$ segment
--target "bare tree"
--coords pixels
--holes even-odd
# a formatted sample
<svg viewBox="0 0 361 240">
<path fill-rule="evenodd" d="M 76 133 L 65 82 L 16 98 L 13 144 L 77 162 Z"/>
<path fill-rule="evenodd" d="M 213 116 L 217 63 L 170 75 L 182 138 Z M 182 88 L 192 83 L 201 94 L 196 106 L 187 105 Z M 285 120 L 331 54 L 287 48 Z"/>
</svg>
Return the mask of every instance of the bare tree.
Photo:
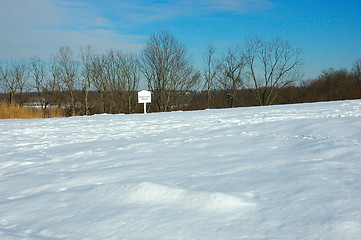
<svg viewBox="0 0 361 240">
<path fill-rule="evenodd" d="M 64 95 L 63 96 L 62 91 L 63 87 L 60 79 L 61 71 L 61 70 L 53 61 L 50 68 L 50 78 L 46 83 L 44 87 L 44 91 L 45 101 L 46 101 L 45 105 L 50 104 L 52 104 L 56 106 L 60 109 L 62 108 Z"/>
<path fill-rule="evenodd" d="M 82 69 L 81 73 L 82 79 L 82 83 L 84 94 L 85 115 L 90 115 L 89 92 L 91 88 L 92 79 L 94 75 L 93 73 L 94 61 L 95 54 L 92 49 L 91 46 L 87 46 L 85 50 L 81 49 Z"/>
<path fill-rule="evenodd" d="M 8 84 L 10 83 L 10 70 L 8 61 L 2 60 L 0 62 L 0 83 L 3 88 L 5 93 L 9 93 L 10 101 L 10 103 L 13 97 L 12 91 L 13 93 L 15 86 L 15 82 L 12 84 Z M 10 87 L 8 86 L 10 85 Z"/>
<path fill-rule="evenodd" d="M 199 82 L 200 74 L 194 70 L 190 60 L 187 56 L 185 46 L 176 39 L 176 38 L 166 31 L 162 31 L 152 35 L 150 39 L 147 43 L 142 53 L 142 70 L 147 81 L 149 89 L 154 93 L 155 101 L 159 111 L 167 111 L 171 109 L 172 105 L 178 105 L 184 97 L 187 92 Z"/>
<path fill-rule="evenodd" d="M 43 115 L 44 118 L 46 114 L 46 108 L 49 103 L 46 101 L 44 95 L 46 94 L 45 87 L 46 82 L 45 71 L 45 66 L 43 62 L 37 57 L 33 57 L 32 59 L 31 57 L 30 68 L 30 74 L 35 84 L 35 87 L 37 91 L 38 99 L 38 100 L 40 104 Z"/>
<path fill-rule="evenodd" d="M 138 89 L 140 77 L 140 65 L 139 60 L 137 56 L 133 54 L 128 54 L 130 55 L 124 55 L 122 59 L 121 67 L 122 79 L 124 89 L 126 96 L 127 109 L 128 113 L 133 113 L 136 107 L 135 96 L 134 98 L 135 93 Z"/>
<path fill-rule="evenodd" d="M 78 63 L 73 57 L 73 53 L 70 48 L 67 46 L 65 47 L 61 47 L 56 55 L 53 56 L 54 62 L 59 71 L 58 70 L 60 80 L 65 86 L 70 98 L 71 103 L 72 115 L 75 116 L 76 114 L 76 99 L 75 94 L 76 86 L 78 79 Z"/>
<path fill-rule="evenodd" d="M 108 89 L 108 88 L 103 72 L 104 65 L 103 64 L 103 56 L 95 53 L 92 53 L 90 60 L 89 70 L 91 85 L 93 85 L 97 91 L 99 95 L 101 107 L 101 113 L 105 113 L 106 111 L 106 93 Z"/>
<path fill-rule="evenodd" d="M 229 49 L 227 54 L 222 60 L 219 65 L 219 69 L 220 73 L 218 79 L 218 81 L 222 89 L 226 92 L 227 96 L 230 100 L 230 107 L 235 107 L 235 103 L 238 102 L 244 105 L 238 98 L 237 93 L 239 89 L 244 88 L 244 83 L 242 77 L 244 66 L 244 60 L 241 54 L 237 50 L 233 49 Z"/>
<path fill-rule="evenodd" d="M 11 103 L 15 103 L 15 94 L 19 93 L 20 95 L 20 104 L 22 104 L 21 97 L 29 75 L 28 73 L 28 69 L 26 63 L 21 61 L 15 62 L 2 61 L 0 68 L 0 76 L 2 80 L 5 90 L 9 95 L 9 102 Z"/>
<path fill-rule="evenodd" d="M 24 89 L 25 85 L 26 86 L 29 75 L 28 66 L 24 61 L 20 61 L 18 62 L 14 62 L 12 66 L 12 76 L 16 83 L 19 93 L 19 102 L 21 106 L 23 104 L 22 97 Z"/>
<path fill-rule="evenodd" d="M 353 74 L 356 86 L 359 86 L 361 82 L 361 59 L 357 59 L 353 65 L 352 70 L 352 74 Z"/>
<path fill-rule="evenodd" d="M 303 56 L 301 50 L 293 48 L 286 42 L 279 39 L 275 39 L 270 41 L 257 37 L 251 38 L 245 41 L 245 43 L 243 55 L 248 72 L 248 76 L 250 80 L 251 88 L 255 88 L 255 95 L 257 100 L 260 105 L 269 105 L 273 103 L 277 96 L 278 89 L 282 88 L 299 79 L 301 76 L 299 68 L 302 64 Z"/>
<path fill-rule="evenodd" d="M 122 77 L 121 68 L 123 55 L 119 51 L 109 50 L 108 53 L 102 56 L 101 69 L 102 78 L 103 78 L 102 83 L 105 84 L 106 89 L 105 92 L 109 93 L 109 97 L 110 101 L 109 108 L 108 108 L 111 113 L 121 113 L 123 108 L 123 94 Z"/>
<path fill-rule="evenodd" d="M 210 108 L 213 104 L 212 96 L 211 92 L 215 89 L 215 82 L 219 68 L 219 66 L 214 58 L 214 55 L 216 51 L 212 44 L 208 44 L 203 60 L 205 67 L 203 74 L 205 81 L 205 87 L 207 91 L 207 107 Z"/>
</svg>

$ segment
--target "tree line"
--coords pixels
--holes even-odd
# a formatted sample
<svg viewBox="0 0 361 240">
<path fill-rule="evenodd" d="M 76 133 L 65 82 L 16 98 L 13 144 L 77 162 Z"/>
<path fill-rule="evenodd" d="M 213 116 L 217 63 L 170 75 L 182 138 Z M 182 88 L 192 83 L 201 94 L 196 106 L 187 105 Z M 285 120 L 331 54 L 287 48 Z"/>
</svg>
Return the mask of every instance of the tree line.
<svg viewBox="0 0 361 240">
<path fill-rule="evenodd" d="M 184 44 L 167 31 L 160 31 L 151 36 L 140 54 L 124 53 L 118 50 L 111 49 L 101 54 L 97 53 L 89 46 L 81 50 L 78 56 L 67 46 L 63 47 L 47 61 L 34 57 L 27 61 L 0 61 L 0 83 L 3 90 L 2 97 L 10 103 L 27 104 L 34 102 L 46 113 L 51 106 L 67 110 L 67 115 L 86 115 L 98 113 L 128 113 L 141 112 L 142 108 L 137 102 L 137 94 L 140 84 L 143 80 L 153 95 L 149 111 L 193 110 L 197 109 L 265 105 L 288 103 L 335 100 L 361 98 L 360 74 L 361 60 L 356 61 L 351 70 L 338 70 L 330 69 L 324 72 L 316 79 L 300 82 L 302 75 L 303 54 L 301 50 L 290 46 L 287 41 L 276 39 L 269 40 L 257 36 L 246 39 L 241 45 L 229 48 L 227 52 L 220 56 L 216 55 L 217 49 L 211 44 L 206 47 L 201 70 L 195 68 Z"/>
</svg>

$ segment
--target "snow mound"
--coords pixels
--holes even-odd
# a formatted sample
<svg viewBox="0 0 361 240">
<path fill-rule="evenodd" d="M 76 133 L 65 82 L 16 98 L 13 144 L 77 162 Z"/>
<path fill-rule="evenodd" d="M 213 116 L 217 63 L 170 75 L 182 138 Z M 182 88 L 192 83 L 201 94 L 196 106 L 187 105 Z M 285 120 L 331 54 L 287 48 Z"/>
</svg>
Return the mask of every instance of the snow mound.
<svg viewBox="0 0 361 240">
<path fill-rule="evenodd" d="M 148 182 L 143 182 L 136 184 L 129 184 L 125 185 L 114 183 L 106 184 L 96 187 L 89 192 L 87 198 L 94 199 L 98 196 L 102 196 L 101 200 L 109 203 L 118 204 L 156 205 L 160 205 L 166 207 L 189 209 L 193 209 L 199 211 L 218 213 L 232 212 L 250 210 L 250 207 L 255 207 L 255 204 L 247 200 L 227 194 L 218 192 L 213 193 L 211 192 L 187 191 L 188 190 L 174 188 L 163 185 L 156 184 Z"/>
</svg>

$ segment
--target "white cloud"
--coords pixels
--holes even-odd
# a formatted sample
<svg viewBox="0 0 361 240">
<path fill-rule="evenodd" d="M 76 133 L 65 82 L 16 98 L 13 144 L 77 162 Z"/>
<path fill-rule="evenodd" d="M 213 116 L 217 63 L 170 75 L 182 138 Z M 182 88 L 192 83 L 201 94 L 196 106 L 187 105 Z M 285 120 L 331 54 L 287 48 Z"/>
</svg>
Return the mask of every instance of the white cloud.
<svg viewBox="0 0 361 240">
<path fill-rule="evenodd" d="M 250 12 L 257 12 L 262 11 L 271 7 L 272 5 L 270 1 L 268 0 L 206 0 L 202 0 L 202 1 L 207 9 L 214 11 L 223 11 L 239 13 L 240 14 Z"/>
</svg>

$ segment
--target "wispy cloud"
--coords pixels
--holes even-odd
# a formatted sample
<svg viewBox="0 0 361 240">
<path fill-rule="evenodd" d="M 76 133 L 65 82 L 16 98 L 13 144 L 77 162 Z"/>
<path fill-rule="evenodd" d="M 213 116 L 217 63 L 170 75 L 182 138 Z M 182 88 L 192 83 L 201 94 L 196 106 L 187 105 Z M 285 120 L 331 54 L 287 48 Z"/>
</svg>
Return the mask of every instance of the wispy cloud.
<svg viewBox="0 0 361 240">
<path fill-rule="evenodd" d="M 116 4 L 124 19 L 134 22 L 141 22 L 158 21 L 170 19 L 178 17 L 184 17 L 206 15 L 223 12 L 231 12 L 235 14 L 240 14 L 263 11 L 272 7 L 270 0 L 204 0 L 196 1 L 192 0 L 170 1 L 145 1 L 135 0 L 133 1 L 120 1 Z"/>
<path fill-rule="evenodd" d="M 203 0 L 197 1 L 191 0 L 171 1 L 158 0 L 150 1 L 132 0 L 103 1 L 97 0 L 92 1 L 82 0 L 1 0 L 0 5 L 0 58 L 28 58 L 32 56 L 38 56 L 42 58 L 49 58 L 60 46 L 67 45 L 76 49 L 91 44 L 95 50 L 103 51 L 110 48 L 114 48 L 132 51 L 141 49 L 143 43 L 147 37 L 141 34 L 133 35 L 137 28 L 143 28 L 151 24 L 181 18 L 225 12 L 231 12 L 235 14 L 242 14 L 248 12 L 262 11 L 270 6 L 270 0 Z"/>
<path fill-rule="evenodd" d="M 211 9 L 215 11 L 227 11 L 236 13 L 241 14 L 246 13 L 250 13 L 263 11 L 267 9 L 272 8 L 272 3 L 268 0 L 209 0 L 207 6 Z"/>
<path fill-rule="evenodd" d="M 34 56 L 38 56 L 42 58 L 48 58 L 57 51 L 60 46 L 68 45 L 77 50 L 87 45 L 91 45 L 97 50 L 104 51 L 110 48 L 114 48 L 126 50 L 139 50 L 141 47 L 142 36 L 124 34 L 118 29 L 114 29 L 111 19 L 103 16 L 94 11 L 93 7 L 85 2 L 75 2 L 56 0 L 2 0 L 0 4 L 0 58 L 28 58 Z"/>
</svg>

